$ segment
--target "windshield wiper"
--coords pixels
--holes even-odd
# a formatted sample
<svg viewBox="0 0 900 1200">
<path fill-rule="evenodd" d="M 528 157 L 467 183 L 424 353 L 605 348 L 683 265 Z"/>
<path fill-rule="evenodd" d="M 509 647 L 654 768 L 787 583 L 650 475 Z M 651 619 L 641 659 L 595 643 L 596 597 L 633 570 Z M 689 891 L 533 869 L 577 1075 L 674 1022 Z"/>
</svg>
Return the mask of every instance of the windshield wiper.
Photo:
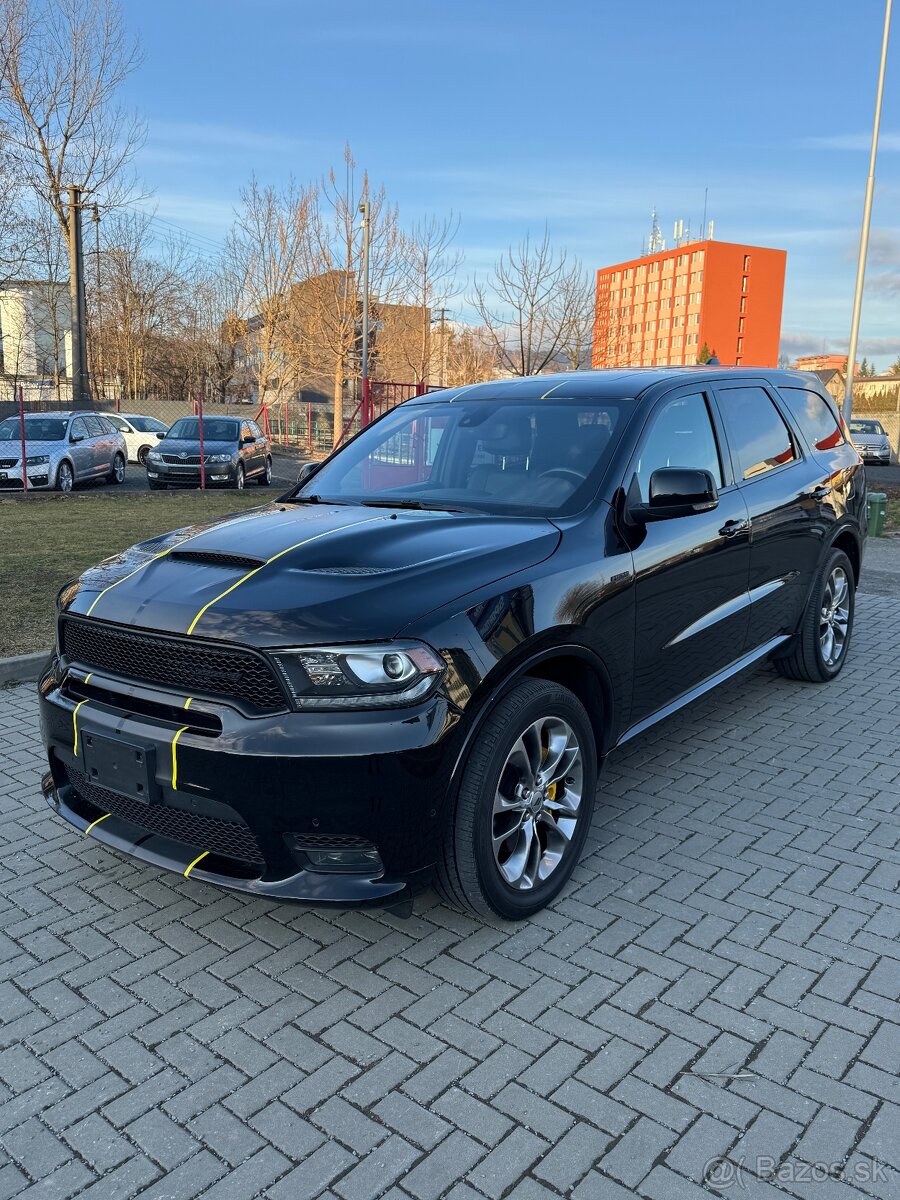
<svg viewBox="0 0 900 1200">
<path fill-rule="evenodd" d="M 323 497 L 319 494 L 313 493 L 314 494 L 292 496 L 287 498 L 285 502 L 289 503 L 304 504 L 323 504 L 346 505 L 352 502 L 344 500 Z"/>
<path fill-rule="evenodd" d="M 432 510 L 463 513 L 466 509 L 446 504 L 428 502 L 411 498 L 380 498 L 359 501 L 365 507 L 383 507 L 422 510 Z"/>
</svg>

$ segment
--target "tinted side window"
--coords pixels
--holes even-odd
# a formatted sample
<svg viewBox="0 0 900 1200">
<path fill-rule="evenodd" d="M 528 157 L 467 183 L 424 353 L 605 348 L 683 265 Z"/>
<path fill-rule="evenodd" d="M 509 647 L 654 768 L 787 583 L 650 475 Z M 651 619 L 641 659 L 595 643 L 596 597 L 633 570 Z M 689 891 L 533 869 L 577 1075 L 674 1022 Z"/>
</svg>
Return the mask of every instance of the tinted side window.
<svg viewBox="0 0 900 1200">
<path fill-rule="evenodd" d="M 90 437 L 104 436 L 105 431 L 99 418 L 92 416 L 87 416 L 83 418 Z"/>
<path fill-rule="evenodd" d="M 708 470 L 719 488 L 723 482 L 719 453 L 706 401 L 701 393 L 676 397 L 663 403 L 653 416 L 650 429 L 644 436 L 635 471 L 640 487 L 641 500 L 647 502 L 650 477 L 655 470 L 664 467 L 683 467 Z"/>
<path fill-rule="evenodd" d="M 805 389 L 784 387 L 779 389 L 779 393 L 810 443 L 816 450 L 828 450 L 842 444 L 845 440 L 836 416 L 827 402 L 817 393 Z"/>
<path fill-rule="evenodd" d="M 246 421 L 242 423 L 240 435 L 242 439 L 256 437 L 249 425 Z"/>
<path fill-rule="evenodd" d="M 75 418 L 72 423 L 70 431 L 71 435 L 83 437 L 84 438 L 88 436 L 87 428 L 82 418 Z"/>
<path fill-rule="evenodd" d="M 738 471 L 745 481 L 792 461 L 797 457 L 788 428 L 765 390 L 759 387 L 724 388 L 718 391 L 723 418 L 731 447 L 737 459 Z"/>
</svg>

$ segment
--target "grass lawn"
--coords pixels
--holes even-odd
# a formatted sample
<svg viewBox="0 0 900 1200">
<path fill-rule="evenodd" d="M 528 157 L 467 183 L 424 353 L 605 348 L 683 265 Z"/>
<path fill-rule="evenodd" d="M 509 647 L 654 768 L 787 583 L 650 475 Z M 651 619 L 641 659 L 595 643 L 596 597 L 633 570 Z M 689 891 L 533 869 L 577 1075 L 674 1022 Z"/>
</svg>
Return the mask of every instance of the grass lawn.
<svg viewBox="0 0 900 1200">
<path fill-rule="evenodd" d="M 900 532 L 900 495 L 894 498 L 888 497 L 887 504 L 887 508 L 885 528 L 889 531 L 894 532 Z"/>
<path fill-rule="evenodd" d="M 53 646 L 56 593 L 65 582 L 106 557 L 144 539 L 199 521 L 259 505 L 264 498 L 248 493 L 191 491 L 149 495 L 96 494 L 56 496 L 52 495 L 0 500 L 0 545 L 2 549 L 2 602 L 0 606 L 0 657 L 40 651 Z"/>
</svg>

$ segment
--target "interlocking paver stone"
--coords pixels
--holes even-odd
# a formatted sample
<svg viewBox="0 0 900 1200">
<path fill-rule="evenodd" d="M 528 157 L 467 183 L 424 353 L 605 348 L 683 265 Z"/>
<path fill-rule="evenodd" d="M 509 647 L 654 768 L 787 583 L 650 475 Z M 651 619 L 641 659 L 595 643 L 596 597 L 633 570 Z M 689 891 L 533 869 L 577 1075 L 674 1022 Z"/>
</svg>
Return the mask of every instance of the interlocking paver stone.
<svg viewBox="0 0 900 1200">
<path fill-rule="evenodd" d="M 236 1200 L 496 1200 L 694 1200 L 719 1194 L 703 1183 L 706 1164 L 722 1155 L 739 1165 L 746 1200 L 881 1200 L 900 1196 L 898 891 L 900 887 L 900 718 L 895 691 L 900 649 L 883 631 L 900 626 L 900 599 L 862 590 L 852 653 L 842 677 L 822 689 L 788 682 L 767 668 L 724 688 L 615 753 L 606 764 L 588 850 L 563 898 L 527 924 L 482 922 L 447 909 L 426 893 L 407 922 L 389 914 L 309 911 L 217 892 L 123 858 L 61 825 L 37 794 L 42 762 L 32 687 L 0 690 L 0 1006 L 0 1198 Z M 841 1162 L 845 1177 L 809 1189 L 760 1172 L 765 1165 Z M 847 1171 L 865 1167 L 856 1190 Z"/>
</svg>

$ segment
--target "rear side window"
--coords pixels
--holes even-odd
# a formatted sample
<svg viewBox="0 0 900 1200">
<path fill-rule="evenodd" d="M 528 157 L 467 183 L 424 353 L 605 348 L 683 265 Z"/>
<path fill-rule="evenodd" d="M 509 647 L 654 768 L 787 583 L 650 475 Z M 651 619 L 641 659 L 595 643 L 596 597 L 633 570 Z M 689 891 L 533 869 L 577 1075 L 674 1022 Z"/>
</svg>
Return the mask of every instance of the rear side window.
<svg viewBox="0 0 900 1200">
<path fill-rule="evenodd" d="M 95 416 L 86 416 L 84 420 L 88 430 L 89 436 L 94 437 L 101 436 L 106 432 L 99 418 Z"/>
<path fill-rule="evenodd" d="M 740 477 L 748 480 L 793 461 L 797 458 L 789 431 L 783 419 L 765 390 L 759 387 L 721 388 L 718 395 L 724 423 L 733 454 L 737 461 L 737 470 Z"/>
<path fill-rule="evenodd" d="M 845 440 L 836 416 L 827 402 L 816 393 L 805 389 L 784 387 L 779 389 L 779 393 L 810 443 L 817 450 L 829 450 L 843 444 Z"/>
</svg>

